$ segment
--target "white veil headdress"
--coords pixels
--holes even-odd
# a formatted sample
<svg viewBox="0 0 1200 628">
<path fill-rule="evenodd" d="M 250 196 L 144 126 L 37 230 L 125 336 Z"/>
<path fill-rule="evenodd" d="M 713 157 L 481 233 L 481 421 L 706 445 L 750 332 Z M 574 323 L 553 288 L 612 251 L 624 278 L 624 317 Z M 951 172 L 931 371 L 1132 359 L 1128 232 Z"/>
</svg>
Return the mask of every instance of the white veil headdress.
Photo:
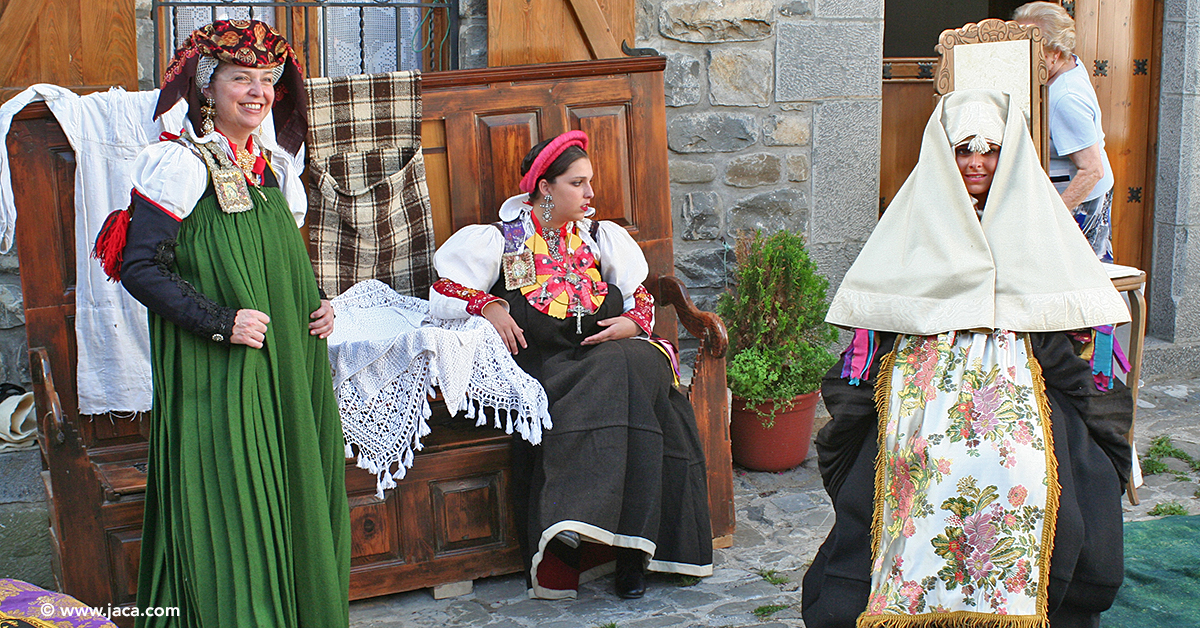
<svg viewBox="0 0 1200 628">
<path fill-rule="evenodd" d="M 980 328 L 1025 332 L 1071 330 L 1130 321 L 1126 307 L 1040 165 L 1021 110 L 1009 104 L 1009 95 L 993 90 L 967 90 L 948 94 L 938 103 L 924 131 L 918 163 L 897 194 L 840 285 L 825 320 L 838 326 L 920 335 Z M 989 140 L 1002 127 L 1002 147 L 982 218 L 978 218 L 955 161 L 953 144 L 978 135 Z"/>
</svg>

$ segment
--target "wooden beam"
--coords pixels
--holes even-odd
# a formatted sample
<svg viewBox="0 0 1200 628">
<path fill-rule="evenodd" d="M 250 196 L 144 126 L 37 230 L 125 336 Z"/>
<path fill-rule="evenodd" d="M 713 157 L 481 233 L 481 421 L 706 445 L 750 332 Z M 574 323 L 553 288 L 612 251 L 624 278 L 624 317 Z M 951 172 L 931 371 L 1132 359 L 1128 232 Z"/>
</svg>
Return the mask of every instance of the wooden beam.
<svg viewBox="0 0 1200 628">
<path fill-rule="evenodd" d="M 616 58 L 624 56 L 600 7 L 598 0 L 568 0 L 579 22 L 588 45 L 595 59 Z"/>
<path fill-rule="evenodd" d="M 17 66 L 18 59 L 26 52 L 26 45 L 34 26 L 42 12 L 43 4 L 42 0 L 10 0 L 0 17 L 0 41 L 6 42 L 4 46 L 0 46 L 0 85 L 7 85 L 11 80 L 12 73 Z"/>
</svg>

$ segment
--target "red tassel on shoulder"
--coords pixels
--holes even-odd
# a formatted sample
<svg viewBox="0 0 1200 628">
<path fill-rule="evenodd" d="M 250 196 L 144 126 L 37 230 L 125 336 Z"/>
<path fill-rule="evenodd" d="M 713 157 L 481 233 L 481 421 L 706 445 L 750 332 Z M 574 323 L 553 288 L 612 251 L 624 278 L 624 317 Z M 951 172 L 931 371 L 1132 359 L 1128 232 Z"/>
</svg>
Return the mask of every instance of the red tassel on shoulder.
<svg viewBox="0 0 1200 628">
<path fill-rule="evenodd" d="M 127 209 L 112 211 L 104 222 L 99 232 L 91 255 L 100 261 L 104 271 L 112 282 L 119 282 L 124 250 L 126 245 L 128 229 L 132 213 Z"/>
</svg>

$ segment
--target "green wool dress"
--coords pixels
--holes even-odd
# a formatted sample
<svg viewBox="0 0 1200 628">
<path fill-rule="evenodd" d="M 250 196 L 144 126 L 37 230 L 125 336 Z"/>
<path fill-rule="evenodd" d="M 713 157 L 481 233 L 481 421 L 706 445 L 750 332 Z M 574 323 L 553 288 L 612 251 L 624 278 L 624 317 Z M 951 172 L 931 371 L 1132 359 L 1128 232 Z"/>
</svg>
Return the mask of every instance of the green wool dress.
<svg viewBox="0 0 1200 628">
<path fill-rule="evenodd" d="M 344 443 L 325 340 L 309 334 L 310 314 L 319 307 L 320 296 L 306 248 L 282 193 L 275 187 L 251 188 L 254 209 L 229 215 L 221 210 L 211 189 L 182 223 L 177 238 L 176 271 L 201 293 L 224 305 L 264 311 L 270 318 L 263 349 L 222 345 L 182 329 L 155 314 L 150 315 L 154 396 L 138 596 L 139 609 L 173 607 L 181 610 L 176 618 L 138 618 L 137 627 L 284 627 L 347 627 L 350 535 L 344 476 Z"/>
</svg>

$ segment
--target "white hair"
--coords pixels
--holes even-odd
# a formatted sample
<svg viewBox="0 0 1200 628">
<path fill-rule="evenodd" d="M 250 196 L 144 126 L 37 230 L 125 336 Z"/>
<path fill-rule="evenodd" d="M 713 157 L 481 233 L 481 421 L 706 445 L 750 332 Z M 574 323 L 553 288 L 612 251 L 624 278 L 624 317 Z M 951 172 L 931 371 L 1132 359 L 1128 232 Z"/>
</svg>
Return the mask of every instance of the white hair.
<svg viewBox="0 0 1200 628">
<path fill-rule="evenodd" d="M 1046 47 L 1057 50 L 1066 55 L 1070 55 L 1074 53 L 1076 43 L 1075 22 L 1063 7 L 1056 3 L 1040 1 L 1026 3 L 1014 11 L 1013 20 L 1019 22 L 1033 24 L 1039 27 L 1042 35 L 1046 42 Z"/>
</svg>

